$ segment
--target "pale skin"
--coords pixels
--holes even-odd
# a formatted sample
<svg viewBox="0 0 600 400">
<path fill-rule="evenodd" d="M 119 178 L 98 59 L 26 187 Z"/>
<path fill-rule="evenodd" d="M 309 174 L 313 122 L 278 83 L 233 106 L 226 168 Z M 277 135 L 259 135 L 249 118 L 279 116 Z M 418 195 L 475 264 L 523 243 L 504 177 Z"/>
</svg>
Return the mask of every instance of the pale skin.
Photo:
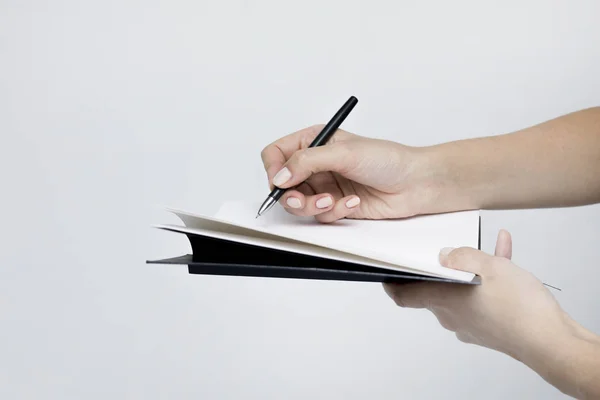
<svg viewBox="0 0 600 400">
<path fill-rule="evenodd" d="M 322 126 L 310 127 L 281 138 L 265 148 L 261 154 L 271 187 L 290 188 L 279 202 L 293 215 L 312 216 L 326 224 L 343 218 L 382 219 L 474 209 L 506 209 L 579 206 L 600 203 L 600 106 L 571 113 L 519 131 L 501 135 L 451 142 L 425 147 L 412 147 L 389 141 L 368 138 L 339 130 L 325 147 L 306 149 Z M 401 307 L 429 309 L 444 328 L 454 332 L 459 340 L 500 351 L 524 363 L 565 394 L 578 398 L 600 398 L 600 337 L 571 319 L 541 282 L 534 276 L 512 262 L 512 242 L 509 232 L 500 230 L 494 256 L 472 248 L 440 249 L 440 262 L 443 266 L 475 273 L 481 276 L 482 284 L 477 286 L 419 283 L 407 285 L 384 285 L 386 293 Z"/>
</svg>

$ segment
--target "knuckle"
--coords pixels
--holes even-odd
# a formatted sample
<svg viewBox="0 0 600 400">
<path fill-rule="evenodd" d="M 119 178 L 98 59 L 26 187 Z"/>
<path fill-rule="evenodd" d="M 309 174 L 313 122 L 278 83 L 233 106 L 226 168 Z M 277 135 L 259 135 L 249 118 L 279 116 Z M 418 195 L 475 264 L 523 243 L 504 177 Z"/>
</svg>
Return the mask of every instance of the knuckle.
<svg viewBox="0 0 600 400">
<path fill-rule="evenodd" d="M 392 297 L 393 300 L 398 307 L 406 307 L 406 303 L 404 297 L 396 293 L 394 293 Z"/>
<path fill-rule="evenodd" d="M 325 126 L 324 124 L 316 124 L 311 126 L 306 130 L 304 130 L 304 134 L 300 137 L 300 147 L 303 148 L 308 148 L 310 144 L 321 131 Z"/>
<path fill-rule="evenodd" d="M 267 146 L 263 148 L 260 154 L 262 159 L 264 160 L 266 158 L 268 150 L 269 147 Z"/>
<path fill-rule="evenodd" d="M 462 342 L 465 343 L 470 343 L 469 341 L 469 337 L 461 332 L 457 332 L 456 335 L 457 339 Z"/>
<path fill-rule="evenodd" d="M 441 326 L 445 329 L 449 331 L 455 331 L 454 327 L 450 320 L 449 320 L 445 318 L 438 318 L 438 320 Z"/>
<path fill-rule="evenodd" d="M 304 149 L 296 152 L 293 156 L 296 165 L 305 166 L 307 163 L 309 159 L 309 153 L 308 149 Z"/>
<path fill-rule="evenodd" d="M 401 299 L 397 298 L 394 298 L 394 300 L 397 306 L 403 308 L 407 307 L 406 306 L 406 303 Z"/>
<path fill-rule="evenodd" d="M 268 146 L 263 148 L 260 154 L 261 158 L 262 161 L 265 166 L 268 166 L 269 162 L 269 158 L 270 146 Z"/>
<path fill-rule="evenodd" d="M 319 123 L 320 124 L 315 124 L 310 127 L 311 131 L 312 132 L 316 135 L 317 134 L 325 127 L 325 124 Z"/>
</svg>

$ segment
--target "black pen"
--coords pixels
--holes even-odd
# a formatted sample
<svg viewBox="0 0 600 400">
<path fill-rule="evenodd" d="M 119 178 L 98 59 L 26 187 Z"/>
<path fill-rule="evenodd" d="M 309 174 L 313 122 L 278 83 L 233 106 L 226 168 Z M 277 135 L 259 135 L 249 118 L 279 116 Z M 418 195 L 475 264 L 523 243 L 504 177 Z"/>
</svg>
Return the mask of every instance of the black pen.
<svg viewBox="0 0 600 400">
<path fill-rule="evenodd" d="M 335 132 L 350 113 L 358 101 L 355 96 L 351 96 L 326 125 L 309 146 L 309 148 L 324 145 Z M 283 189 L 275 187 L 260 207 L 256 217 L 257 218 L 273 207 L 285 192 L 288 189 Z"/>
</svg>

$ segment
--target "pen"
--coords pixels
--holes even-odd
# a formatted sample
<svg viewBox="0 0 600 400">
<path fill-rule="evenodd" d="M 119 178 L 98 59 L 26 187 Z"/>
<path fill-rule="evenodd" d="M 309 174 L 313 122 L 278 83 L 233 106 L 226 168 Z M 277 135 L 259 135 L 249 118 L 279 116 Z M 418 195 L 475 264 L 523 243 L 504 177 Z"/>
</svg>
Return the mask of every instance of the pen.
<svg viewBox="0 0 600 400">
<path fill-rule="evenodd" d="M 335 132 L 350 113 L 358 101 L 356 97 L 351 96 L 326 125 L 309 146 L 309 148 L 324 145 Z M 262 204 L 257 214 L 256 218 L 257 218 L 272 208 L 286 191 L 288 189 L 283 189 L 275 187 Z"/>
</svg>

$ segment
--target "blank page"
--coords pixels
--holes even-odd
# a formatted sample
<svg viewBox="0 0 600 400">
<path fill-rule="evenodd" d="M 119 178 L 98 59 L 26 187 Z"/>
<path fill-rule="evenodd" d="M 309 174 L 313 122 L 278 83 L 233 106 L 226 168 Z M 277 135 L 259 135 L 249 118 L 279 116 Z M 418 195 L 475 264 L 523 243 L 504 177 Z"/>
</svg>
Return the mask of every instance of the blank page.
<svg viewBox="0 0 600 400">
<path fill-rule="evenodd" d="M 249 230 L 244 235 L 240 229 L 230 230 L 230 225 L 222 224 L 218 227 L 217 224 L 211 224 L 214 230 L 196 227 L 191 227 L 199 225 L 193 222 L 190 226 L 180 226 L 168 224 L 155 225 L 155 227 L 164 230 L 187 234 L 204 236 L 262 247 L 328 259 L 352 263 L 395 271 L 403 272 L 447 278 L 447 276 L 442 276 L 432 273 L 427 273 L 407 267 L 390 264 L 327 248 L 290 240 Z M 468 282 L 472 280 L 470 276 L 464 279 L 456 279 Z M 186 218 L 188 222 L 191 220 Z"/>
<path fill-rule="evenodd" d="M 401 267 L 396 269 L 414 272 L 421 271 L 426 274 L 464 281 L 471 281 L 474 275 L 466 272 L 448 269 L 439 265 L 438 256 L 440 249 L 444 247 L 461 247 L 465 246 L 477 248 L 479 236 L 479 211 L 470 211 L 414 217 L 405 219 L 373 221 L 345 219 L 332 224 L 321 224 L 311 217 L 297 217 L 289 214 L 278 205 L 256 220 L 255 216 L 260 204 L 252 202 L 228 202 L 222 206 L 213 218 L 191 214 L 183 211 L 171 210 L 181 217 L 187 227 L 209 230 L 219 230 L 241 235 L 249 236 L 247 230 L 268 234 L 270 239 L 277 236 L 283 241 L 297 241 L 317 246 L 314 250 L 317 256 L 321 253 L 326 258 L 338 257 L 318 246 L 376 261 L 379 267 L 384 267 L 380 263 Z M 229 229 L 223 228 L 221 221 L 231 225 Z"/>
</svg>

